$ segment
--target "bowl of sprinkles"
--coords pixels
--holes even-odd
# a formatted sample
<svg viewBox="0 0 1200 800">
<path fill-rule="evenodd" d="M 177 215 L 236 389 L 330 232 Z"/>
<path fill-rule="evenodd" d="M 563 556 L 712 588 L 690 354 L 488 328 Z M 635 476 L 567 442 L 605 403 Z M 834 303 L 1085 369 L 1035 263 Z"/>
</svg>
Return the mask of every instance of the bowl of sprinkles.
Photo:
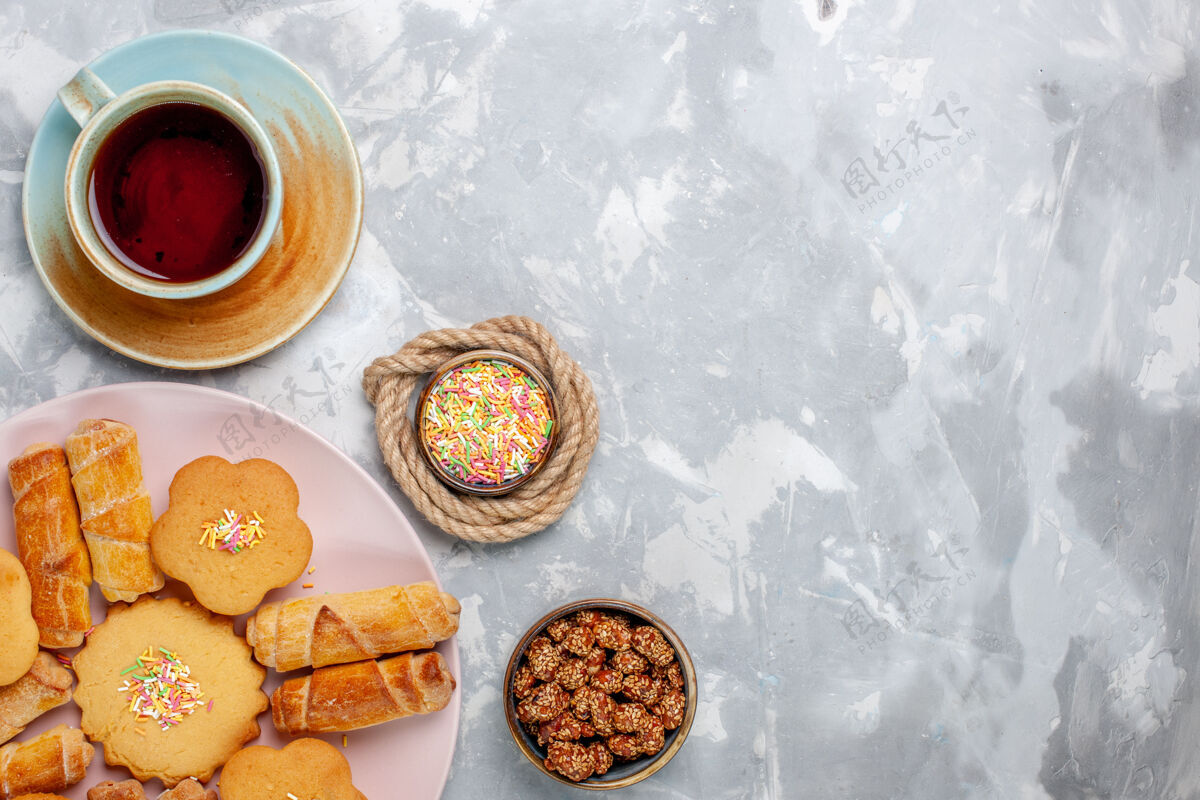
<svg viewBox="0 0 1200 800">
<path fill-rule="evenodd" d="M 508 493 L 529 480 L 549 458 L 558 437 L 555 400 L 550 382 L 528 361 L 502 351 L 478 350 L 464 353 L 443 364 L 430 379 L 417 402 L 417 430 L 423 456 L 435 474 L 450 487 L 469 494 L 485 496 Z"/>
</svg>

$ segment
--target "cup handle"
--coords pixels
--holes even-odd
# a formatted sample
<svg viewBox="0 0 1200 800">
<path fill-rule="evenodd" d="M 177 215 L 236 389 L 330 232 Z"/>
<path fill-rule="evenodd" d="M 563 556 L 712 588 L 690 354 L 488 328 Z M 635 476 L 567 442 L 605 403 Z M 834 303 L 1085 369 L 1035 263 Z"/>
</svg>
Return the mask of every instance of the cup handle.
<svg viewBox="0 0 1200 800">
<path fill-rule="evenodd" d="M 116 96 L 90 69 L 83 67 L 68 84 L 59 89 L 57 96 L 65 108 L 82 128 L 108 102 L 114 100 Z"/>
</svg>

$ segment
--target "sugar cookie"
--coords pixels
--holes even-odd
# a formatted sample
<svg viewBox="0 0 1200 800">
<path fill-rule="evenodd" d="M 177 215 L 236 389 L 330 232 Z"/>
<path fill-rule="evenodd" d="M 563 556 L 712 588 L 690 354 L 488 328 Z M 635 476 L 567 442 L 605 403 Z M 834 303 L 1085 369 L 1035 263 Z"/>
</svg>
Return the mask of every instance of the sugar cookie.
<svg viewBox="0 0 1200 800">
<path fill-rule="evenodd" d="M 4 550 L 0 550 L 0 642 L 4 643 L 0 650 L 0 686 L 8 685 L 18 680 L 28 672 L 37 656 L 39 632 L 31 611 L 32 589 L 26 570 L 15 556 Z"/>
<path fill-rule="evenodd" d="M 318 797 L 324 800 L 366 800 L 365 796 L 352 785 L 350 767 L 344 756 L 333 746 L 321 740 L 308 738 L 296 740 L 279 751 L 263 745 L 248 747 L 235 754 L 222 769 L 219 785 L 222 800 L 276 800 L 287 797 L 306 798 Z"/>
<path fill-rule="evenodd" d="M 260 734 L 257 716 L 269 706 L 267 696 L 260 690 L 266 671 L 251 660 L 251 648 L 233 632 L 231 619 L 211 614 L 189 600 L 142 598 L 131 606 L 113 605 L 106 620 L 95 628 L 73 663 L 79 682 L 74 698 L 82 711 L 81 727 L 91 740 L 102 742 L 107 764 L 126 766 L 140 782 L 159 777 L 168 788 L 191 776 L 204 781 L 242 745 Z"/>
<path fill-rule="evenodd" d="M 269 590 L 291 583 L 304 571 L 312 551 L 312 538 L 307 526 L 297 515 L 299 495 L 295 482 L 281 466 L 264 459 L 252 459 L 233 464 L 217 456 L 204 456 L 180 468 L 170 485 L 168 510 L 155 522 L 149 537 L 155 561 L 167 575 L 187 583 L 201 605 L 218 613 L 234 616 L 254 610 Z"/>
</svg>

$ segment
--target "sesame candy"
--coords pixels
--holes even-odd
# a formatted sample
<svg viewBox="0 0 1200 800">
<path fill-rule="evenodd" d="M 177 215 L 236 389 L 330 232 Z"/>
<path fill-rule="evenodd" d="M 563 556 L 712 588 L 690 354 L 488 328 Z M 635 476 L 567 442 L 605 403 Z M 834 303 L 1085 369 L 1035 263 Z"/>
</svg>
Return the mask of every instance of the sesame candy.
<svg viewBox="0 0 1200 800">
<path fill-rule="evenodd" d="M 652 757 L 664 750 L 669 733 L 682 727 L 687 711 L 683 672 L 673 647 L 660 630 L 651 625 L 638 624 L 623 614 L 587 609 L 550 621 L 527 647 L 512 677 L 511 690 L 518 720 L 545 753 L 544 766 L 571 781 L 586 780 L 590 775 L 606 775 L 616 761 L 631 761 L 640 757 Z M 563 694 L 568 698 L 565 708 L 560 705 Z"/>
<path fill-rule="evenodd" d="M 190 668 L 180 662 L 176 654 L 164 648 L 153 649 L 148 647 L 133 665 L 121 672 L 125 680 L 116 690 L 125 695 L 128 710 L 136 716 L 138 721 L 153 720 L 164 731 L 181 723 L 184 718 L 203 706 L 204 694 L 195 680 L 191 678 Z M 211 699 L 208 704 L 211 711 Z"/>
<path fill-rule="evenodd" d="M 203 533 L 198 543 L 211 549 L 236 553 L 252 548 L 265 538 L 264 522 L 257 512 L 251 512 L 248 516 L 225 508 L 224 517 L 205 522 L 203 526 Z"/>
<path fill-rule="evenodd" d="M 482 359 L 455 366 L 431 386 L 421 411 L 421 438 L 433 460 L 449 475 L 464 483 L 484 487 L 500 486 L 519 479 L 530 473 L 546 458 L 554 425 L 547 390 L 519 367 L 501 359 Z"/>
</svg>

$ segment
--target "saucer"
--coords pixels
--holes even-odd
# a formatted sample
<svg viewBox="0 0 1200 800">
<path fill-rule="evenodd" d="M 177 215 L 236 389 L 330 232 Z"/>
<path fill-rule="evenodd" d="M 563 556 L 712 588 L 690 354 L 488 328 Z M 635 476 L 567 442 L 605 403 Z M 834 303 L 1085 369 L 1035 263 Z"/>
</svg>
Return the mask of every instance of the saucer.
<svg viewBox="0 0 1200 800">
<path fill-rule="evenodd" d="M 211 369 L 245 362 L 268 352 L 289 340 L 317 316 L 335 293 L 350 264 L 361 228 L 363 196 L 362 177 L 355 147 L 335 107 L 305 72 L 285 57 L 260 44 L 234 35 L 209 31 L 183 30 L 148 35 L 114 48 L 88 65 L 116 94 L 151 81 L 175 79 L 207 84 L 237 99 L 253 113 L 273 141 L 283 174 L 284 198 L 281 225 L 263 259 L 245 278 L 217 293 L 202 298 L 166 300 L 139 295 L 116 285 L 90 264 L 77 245 L 67 221 L 63 191 L 67 157 L 80 128 L 55 98 L 34 137 L 27 160 L 23 191 L 23 214 L 26 237 L 35 267 L 55 302 L 81 329 L 111 349 L 145 363 L 179 369 Z"/>
</svg>

